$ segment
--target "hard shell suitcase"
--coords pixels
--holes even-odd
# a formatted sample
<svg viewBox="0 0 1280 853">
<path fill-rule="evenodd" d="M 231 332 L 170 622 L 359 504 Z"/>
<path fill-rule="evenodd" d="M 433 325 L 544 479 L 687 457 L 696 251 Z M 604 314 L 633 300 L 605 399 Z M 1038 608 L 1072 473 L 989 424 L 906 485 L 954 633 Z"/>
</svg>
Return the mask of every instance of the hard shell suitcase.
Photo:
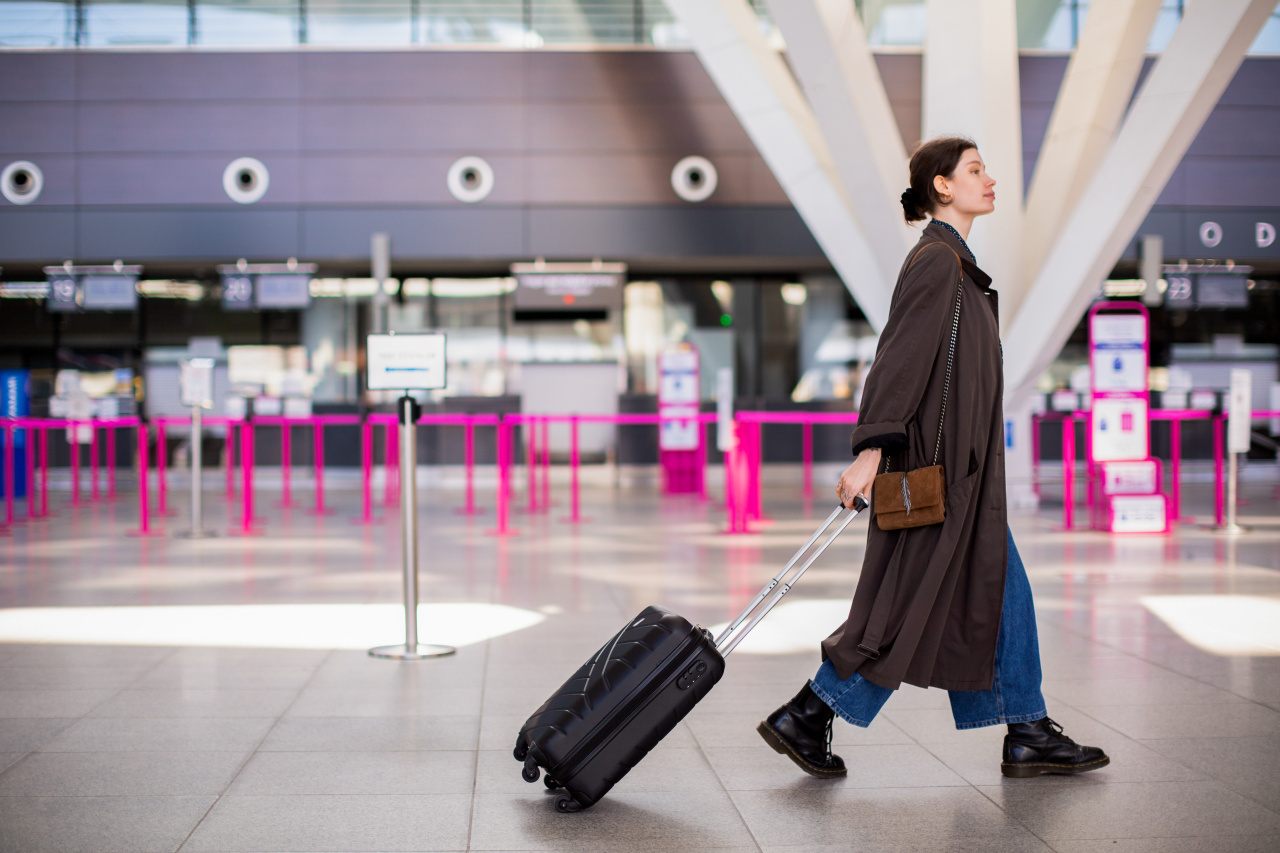
<svg viewBox="0 0 1280 853">
<path fill-rule="evenodd" d="M 659 606 L 649 606 L 611 638 L 527 720 L 520 731 L 513 755 L 524 764 L 523 778 L 534 783 L 545 769 L 545 786 L 567 791 L 555 801 L 559 812 L 574 812 L 594 805 L 685 717 L 723 676 L 726 657 L 784 595 L 866 505 L 859 497 L 854 509 L 785 583 L 783 579 L 845 510 L 840 506 L 718 638 L 675 613 Z"/>
</svg>

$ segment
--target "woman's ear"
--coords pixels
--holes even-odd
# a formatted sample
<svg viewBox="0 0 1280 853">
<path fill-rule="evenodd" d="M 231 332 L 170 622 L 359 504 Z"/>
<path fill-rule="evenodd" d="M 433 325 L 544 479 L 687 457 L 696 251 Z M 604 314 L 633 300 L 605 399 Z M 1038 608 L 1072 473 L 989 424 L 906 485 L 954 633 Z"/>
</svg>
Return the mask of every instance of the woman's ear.
<svg viewBox="0 0 1280 853">
<path fill-rule="evenodd" d="M 940 198 L 948 198 L 951 194 L 948 187 L 947 179 L 941 175 L 936 175 L 933 180 L 933 186 Z"/>
</svg>

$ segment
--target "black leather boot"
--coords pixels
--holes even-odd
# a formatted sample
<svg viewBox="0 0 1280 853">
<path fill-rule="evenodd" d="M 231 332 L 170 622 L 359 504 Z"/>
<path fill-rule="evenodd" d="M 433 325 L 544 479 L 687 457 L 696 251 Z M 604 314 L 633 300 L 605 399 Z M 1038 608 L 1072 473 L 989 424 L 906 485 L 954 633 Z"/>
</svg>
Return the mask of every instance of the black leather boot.
<svg viewBox="0 0 1280 853">
<path fill-rule="evenodd" d="M 832 727 L 835 715 L 833 710 L 811 690 L 810 682 L 806 682 L 802 690 L 789 702 L 772 713 L 757 729 L 766 743 L 777 752 L 787 756 L 808 774 L 820 778 L 834 778 L 846 776 L 847 771 L 843 760 L 831 752 Z"/>
<path fill-rule="evenodd" d="M 1077 744 L 1063 733 L 1063 728 L 1049 717 L 1032 722 L 1009 724 L 1004 743 L 1002 772 L 1005 777 L 1024 778 L 1047 774 L 1077 774 L 1099 769 L 1108 765 L 1110 760 L 1102 749 Z"/>
</svg>

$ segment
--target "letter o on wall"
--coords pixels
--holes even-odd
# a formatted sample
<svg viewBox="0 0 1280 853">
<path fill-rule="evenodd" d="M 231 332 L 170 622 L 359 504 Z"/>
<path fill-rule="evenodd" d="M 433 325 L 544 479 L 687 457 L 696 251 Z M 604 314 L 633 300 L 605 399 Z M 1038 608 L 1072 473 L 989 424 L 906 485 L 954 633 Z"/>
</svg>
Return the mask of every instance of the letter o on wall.
<svg viewBox="0 0 1280 853">
<path fill-rule="evenodd" d="M 24 205 L 35 201 L 39 196 L 43 188 L 43 174 L 39 167 L 28 161 L 15 161 L 6 166 L 0 176 L 0 191 L 9 202 L 18 205 Z"/>
<path fill-rule="evenodd" d="M 1210 248 L 1216 247 L 1221 241 L 1223 236 L 1223 232 L 1219 223 L 1211 221 L 1207 221 L 1202 223 L 1199 229 L 1199 237 L 1203 245 Z"/>
<path fill-rule="evenodd" d="M 718 175 L 714 166 L 708 159 L 698 156 L 690 156 L 682 159 L 676 164 L 671 174 L 671 184 L 673 189 L 680 198 L 691 203 L 702 202 L 711 196 L 717 187 Z"/>
<path fill-rule="evenodd" d="M 269 172 L 263 163 L 253 157 L 242 157 L 234 160 L 225 168 L 223 175 L 223 188 L 230 199 L 241 204 L 252 204 L 261 199 L 268 189 L 269 183 Z"/>
<path fill-rule="evenodd" d="M 491 193 L 494 185 L 494 173 L 492 168 L 484 159 L 477 156 L 465 156 L 455 161 L 450 167 L 447 174 L 447 186 L 454 198 L 465 203 L 473 203 L 481 201 Z"/>
</svg>

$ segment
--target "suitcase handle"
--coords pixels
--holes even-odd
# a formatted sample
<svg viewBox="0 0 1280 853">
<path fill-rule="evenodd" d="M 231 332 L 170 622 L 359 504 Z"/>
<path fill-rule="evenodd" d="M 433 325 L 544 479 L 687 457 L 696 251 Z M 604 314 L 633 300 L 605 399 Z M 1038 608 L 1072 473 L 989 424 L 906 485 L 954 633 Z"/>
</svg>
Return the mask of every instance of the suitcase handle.
<svg viewBox="0 0 1280 853">
<path fill-rule="evenodd" d="M 731 623 L 716 640 L 715 647 L 723 656 L 727 656 L 781 600 L 808 569 L 844 530 L 868 505 L 860 495 L 854 498 L 854 507 L 834 531 L 804 562 L 790 579 L 784 583 L 783 579 L 802 557 L 831 526 L 847 508 L 840 503 L 802 547 L 797 551 L 780 572 L 763 587 L 756 597 Z M 781 583 L 781 588 L 760 608 L 761 604 Z M 751 614 L 759 608 L 759 613 Z"/>
</svg>

